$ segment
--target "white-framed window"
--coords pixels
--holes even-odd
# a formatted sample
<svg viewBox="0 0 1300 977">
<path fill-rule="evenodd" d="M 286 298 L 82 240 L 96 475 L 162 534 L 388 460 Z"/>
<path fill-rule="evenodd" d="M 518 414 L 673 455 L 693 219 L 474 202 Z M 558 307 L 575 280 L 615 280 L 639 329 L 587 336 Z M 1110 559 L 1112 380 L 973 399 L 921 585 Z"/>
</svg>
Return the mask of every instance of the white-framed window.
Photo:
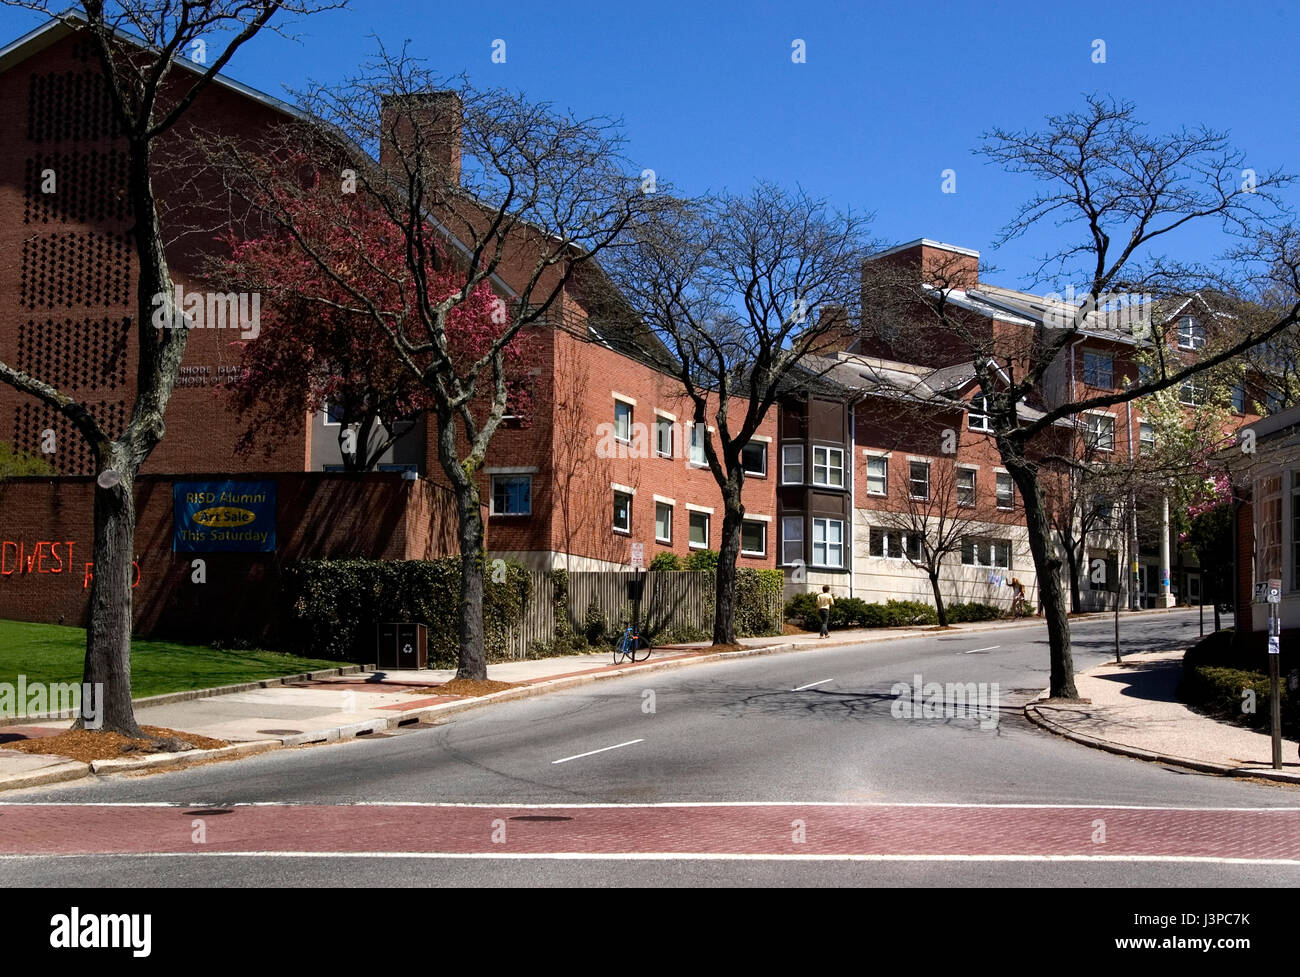
<svg viewBox="0 0 1300 977">
<path fill-rule="evenodd" d="M 531 515 L 531 474 L 491 475 L 491 515 Z"/>
<path fill-rule="evenodd" d="M 1149 454 L 1155 451 L 1155 434 L 1153 424 L 1144 421 L 1139 423 L 1139 451 L 1143 454 Z"/>
<path fill-rule="evenodd" d="M 1085 418 L 1086 442 L 1089 448 L 1102 451 L 1114 451 L 1114 432 L 1115 420 L 1112 416 L 1100 414 L 1086 414 Z"/>
<path fill-rule="evenodd" d="M 922 560 L 922 539 L 920 534 L 912 533 L 897 529 L 889 529 L 878 527 L 871 527 L 868 550 L 870 556 L 885 559 L 908 559 L 918 563 Z"/>
<path fill-rule="evenodd" d="M 1011 540 L 968 537 L 962 541 L 962 564 L 968 566 L 1008 569 L 1011 567 Z"/>
<path fill-rule="evenodd" d="M 632 435 L 633 411 L 632 405 L 623 401 L 616 400 L 614 405 L 615 419 L 615 428 L 614 432 L 616 440 L 625 443 L 630 443 Z"/>
<path fill-rule="evenodd" d="M 866 475 L 867 491 L 869 495 L 886 496 L 888 480 L 888 459 L 883 456 L 867 456 L 866 463 Z"/>
<path fill-rule="evenodd" d="M 710 528 L 710 518 L 708 513 L 689 511 L 689 547 L 695 549 L 705 549 L 709 548 Z"/>
<path fill-rule="evenodd" d="M 813 446 L 813 484 L 817 486 L 830 487 L 840 487 L 844 486 L 843 475 L 843 449 L 824 446 Z"/>
<path fill-rule="evenodd" d="M 1179 320 L 1178 331 L 1178 345 L 1180 349 L 1195 350 L 1203 349 L 1206 341 L 1204 327 L 1199 320 L 1192 316 L 1184 316 Z"/>
<path fill-rule="evenodd" d="M 741 551 L 743 555 L 761 557 L 766 555 L 766 533 L 767 525 L 765 521 L 751 520 L 742 520 Z"/>
<path fill-rule="evenodd" d="M 749 442 L 742 450 L 742 466 L 745 474 L 753 476 L 766 477 L 767 445 L 763 442 Z"/>
<path fill-rule="evenodd" d="M 671 458 L 673 454 L 673 423 L 670 418 L 659 416 L 656 420 L 656 435 L 655 444 L 656 454 L 661 457 Z"/>
<path fill-rule="evenodd" d="M 672 537 L 673 505 L 662 502 L 656 502 L 655 517 L 655 537 L 657 542 L 671 543 Z"/>
<path fill-rule="evenodd" d="M 1108 353 L 1085 350 L 1083 354 L 1083 372 L 1085 385 L 1093 387 L 1108 388 L 1114 387 L 1114 369 L 1113 356 Z"/>
<path fill-rule="evenodd" d="M 804 446 L 800 444 L 786 444 L 781 447 L 782 467 L 782 484 L 804 484 Z"/>
<path fill-rule="evenodd" d="M 928 500 L 930 496 L 930 466 L 928 462 L 918 461 L 910 461 L 909 466 L 909 493 L 912 498 L 918 500 Z"/>
<path fill-rule="evenodd" d="M 344 410 L 343 405 L 336 402 L 326 401 L 322 408 L 322 425 L 326 427 L 340 426 L 344 416 Z"/>
<path fill-rule="evenodd" d="M 972 468 L 956 468 L 957 501 L 959 506 L 972 507 L 976 504 L 976 490 L 977 470 Z"/>
<path fill-rule="evenodd" d="M 812 566 L 838 568 L 843 566 L 843 520 L 824 518 L 813 518 L 812 523 Z"/>
<path fill-rule="evenodd" d="M 1008 472 L 996 472 L 996 504 L 999 509 L 1010 510 L 1014 508 L 1015 491 L 1013 477 Z"/>
<path fill-rule="evenodd" d="M 804 516 L 784 516 L 781 521 L 782 529 L 782 564 L 787 565 L 792 565 L 803 562 L 805 558 L 804 549 Z"/>
<path fill-rule="evenodd" d="M 1189 406 L 1199 406 L 1206 403 L 1208 393 L 1206 381 L 1193 378 L 1188 378 L 1180 385 L 1178 397 L 1180 403 Z"/>
<path fill-rule="evenodd" d="M 692 423 L 690 429 L 690 449 L 689 460 L 691 465 L 703 466 L 707 464 L 704 443 L 707 432 L 707 426 L 703 424 Z"/>
<path fill-rule="evenodd" d="M 1256 584 L 1262 584 L 1271 579 L 1281 579 L 1282 572 L 1282 476 L 1274 475 L 1260 480 L 1257 484 L 1255 496 L 1258 500 L 1256 512 Z"/>
<path fill-rule="evenodd" d="M 991 421 L 987 411 L 987 399 L 981 394 L 972 398 L 968 412 L 968 427 L 972 430 L 986 432 L 991 431 Z"/>
<path fill-rule="evenodd" d="M 613 496 L 613 529 L 618 532 L 625 533 L 631 533 L 631 511 L 633 495 L 615 489 Z"/>
</svg>

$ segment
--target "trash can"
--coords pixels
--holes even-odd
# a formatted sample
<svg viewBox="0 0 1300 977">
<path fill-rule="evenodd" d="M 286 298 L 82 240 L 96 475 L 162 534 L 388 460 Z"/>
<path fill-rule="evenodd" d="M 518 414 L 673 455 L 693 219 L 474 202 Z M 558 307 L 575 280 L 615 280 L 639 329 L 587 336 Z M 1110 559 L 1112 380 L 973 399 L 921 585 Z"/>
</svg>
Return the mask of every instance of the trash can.
<svg viewBox="0 0 1300 977">
<path fill-rule="evenodd" d="M 427 667 L 427 625 L 420 623 L 402 623 L 394 622 L 377 625 L 377 667 L 395 669 L 422 669 Z"/>
</svg>

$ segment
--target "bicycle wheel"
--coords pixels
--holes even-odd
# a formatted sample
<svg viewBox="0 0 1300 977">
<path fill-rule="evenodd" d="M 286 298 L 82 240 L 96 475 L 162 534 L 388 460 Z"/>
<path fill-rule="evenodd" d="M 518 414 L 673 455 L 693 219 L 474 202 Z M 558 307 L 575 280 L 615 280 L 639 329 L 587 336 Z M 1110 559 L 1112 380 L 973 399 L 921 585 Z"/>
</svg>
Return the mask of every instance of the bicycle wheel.
<svg viewBox="0 0 1300 977">
<path fill-rule="evenodd" d="M 615 645 L 613 651 L 613 664 L 619 664 L 628 654 L 627 645 L 629 640 L 625 634 Z"/>
<path fill-rule="evenodd" d="M 634 635 L 631 644 L 631 656 L 633 661 L 644 661 L 650 656 L 651 650 L 650 643 L 644 638 L 639 635 Z"/>
</svg>

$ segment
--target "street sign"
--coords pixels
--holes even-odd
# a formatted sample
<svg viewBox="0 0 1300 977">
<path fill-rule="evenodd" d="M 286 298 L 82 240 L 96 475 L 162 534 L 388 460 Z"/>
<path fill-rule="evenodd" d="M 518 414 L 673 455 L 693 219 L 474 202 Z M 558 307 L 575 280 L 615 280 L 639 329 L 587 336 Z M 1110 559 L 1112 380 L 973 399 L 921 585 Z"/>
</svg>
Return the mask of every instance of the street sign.
<svg viewBox="0 0 1300 977">
<path fill-rule="evenodd" d="M 1280 579 L 1269 579 L 1267 589 L 1267 602 L 1271 604 L 1280 604 L 1280 593 L 1281 583 Z"/>
<path fill-rule="evenodd" d="M 1276 617 L 1271 617 L 1269 620 L 1269 635 L 1280 635 L 1280 618 Z"/>
<path fill-rule="evenodd" d="M 644 568 L 644 543 L 634 542 L 631 545 L 631 566 L 634 568 Z"/>
</svg>

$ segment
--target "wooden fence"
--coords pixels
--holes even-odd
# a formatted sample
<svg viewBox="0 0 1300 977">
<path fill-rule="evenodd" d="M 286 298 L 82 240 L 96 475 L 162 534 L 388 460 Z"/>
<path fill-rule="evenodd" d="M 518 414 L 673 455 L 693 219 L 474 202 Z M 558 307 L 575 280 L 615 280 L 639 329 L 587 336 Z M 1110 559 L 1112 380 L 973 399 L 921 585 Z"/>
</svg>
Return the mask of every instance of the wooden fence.
<svg viewBox="0 0 1300 977">
<path fill-rule="evenodd" d="M 651 571 L 640 574 L 644 581 L 641 608 L 641 628 L 651 637 L 692 632 L 711 634 L 714 609 L 714 574 L 710 572 L 678 571 Z M 632 622 L 633 605 L 629 595 L 629 583 L 638 577 L 634 570 L 568 573 L 568 622 L 576 634 L 584 633 L 589 608 L 594 608 L 603 622 L 606 633 L 621 628 Z M 512 657 L 525 658 L 533 642 L 551 642 L 555 636 L 557 610 L 555 605 L 552 574 L 545 571 L 528 571 L 529 592 L 521 623 L 511 632 L 509 648 Z M 768 596 L 771 605 L 767 610 L 771 620 L 780 623 L 783 596 L 778 592 Z"/>
</svg>

